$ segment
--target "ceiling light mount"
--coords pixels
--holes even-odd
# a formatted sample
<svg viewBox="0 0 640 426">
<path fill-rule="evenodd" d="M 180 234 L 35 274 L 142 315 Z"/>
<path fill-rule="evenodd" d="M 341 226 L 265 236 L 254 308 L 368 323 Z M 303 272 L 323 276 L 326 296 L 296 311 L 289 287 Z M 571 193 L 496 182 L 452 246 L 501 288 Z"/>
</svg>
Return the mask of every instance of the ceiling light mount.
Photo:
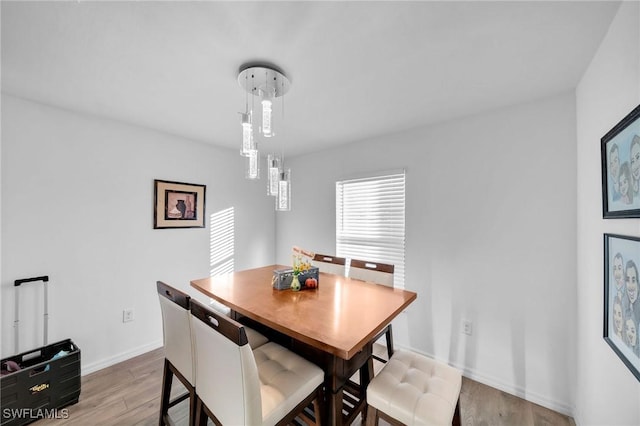
<svg viewBox="0 0 640 426">
<path fill-rule="evenodd" d="M 287 93 L 290 87 L 290 81 L 282 71 L 271 65 L 261 64 L 251 64 L 241 67 L 238 77 L 238 82 L 241 87 L 250 94 L 260 97 L 269 96 L 273 98 L 280 97 Z"/>
</svg>

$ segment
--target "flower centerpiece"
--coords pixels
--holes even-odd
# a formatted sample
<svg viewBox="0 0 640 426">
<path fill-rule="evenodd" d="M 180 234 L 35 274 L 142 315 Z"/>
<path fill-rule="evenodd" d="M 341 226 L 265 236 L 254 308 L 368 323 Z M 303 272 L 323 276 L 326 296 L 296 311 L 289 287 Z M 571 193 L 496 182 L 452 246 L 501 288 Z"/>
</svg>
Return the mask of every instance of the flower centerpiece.
<svg viewBox="0 0 640 426">
<path fill-rule="evenodd" d="M 290 286 L 292 290 L 297 291 L 301 289 L 301 285 L 299 279 L 299 275 L 307 271 L 311 268 L 311 264 L 308 259 L 304 258 L 300 255 L 293 255 L 293 263 L 292 267 L 293 271 L 293 278 Z"/>
</svg>

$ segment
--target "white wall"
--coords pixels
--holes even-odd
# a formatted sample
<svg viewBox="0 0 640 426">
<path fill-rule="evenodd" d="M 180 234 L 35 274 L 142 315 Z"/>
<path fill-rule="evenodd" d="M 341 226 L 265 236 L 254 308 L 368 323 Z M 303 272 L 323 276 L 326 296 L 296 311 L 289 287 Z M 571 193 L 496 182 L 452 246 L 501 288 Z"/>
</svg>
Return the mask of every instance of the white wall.
<svg viewBox="0 0 640 426">
<path fill-rule="evenodd" d="M 293 211 L 276 217 L 278 261 L 286 263 L 293 243 L 320 252 L 335 253 L 335 180 L 387 170 L 406 168 L 407 173 L 406 223 L 406 288 L 418 292 L 418 299 L 394 325 L 396 343 L 450 362 L 464 369 L 465 375 L 563 412 L 570 413 L 573 406 L 576 261 L 576 170 L 574 93 L 569 93 L 548 99 L 404 133 L 386 136 L 293 160 Z M 468 338 L 459 331 L 462 318 L 473 320 L 473 336 Z"/>
<path fill-rule="evenodd" d="M 70 337 L 82 348 L 84 373 L 162 344 L 154 281 L 162 279 L 189 291 L 188 280 L 209 274 L 209 229 L 152 230 L 153 182 L 155 178 L 207 184 L 207 214 L 233 206 L 236 213 L 236 270 L 271 262 L 276 240 L 278 262 L 288 263 L 291 244 L 329 253 L 335 250 L 335 180 L 404 167 L 407 171 L 407 288 L 418 292 L 418 299 L 395 324 L 397 344 L 449 361 L 463 369 L 467 376 L 574 416 L 578 424 L 640 424 L 640 385 L 602 339 L 602 232 L 640 235 L 638 220 L 601 220 L 599 138 L 640 101 L 640 4 L 626 1 L 578 87 L 575 100 L 572 93 L 421 129 L 390 135 L 292 160 L 294 210 L 274 217 L 272 199 L 264 196 L 263 185 L 243 180 L 238 153 L 119 123 L 73 113 L 2 95 L 2 315 L 2 357 L 13 353 L 13 279 L 46 273 L 52 277 L 50 341 Z M 39 319 L 23 318 L 22 347 L 38 346 Z M 38 294 L 25 287 L 22 310 L 27 317 Z M 474 335 L 468 338 L 459 332 L 462 317 L 474 321 Z M 123 325 L 121 318 L 123 308 L 135 308 L 136 321 Z"/>
<path fill-rule="evenodd" d="M 603 318 L 603 233 L 609 232 L 640 237 L 640 222 L 636 219 L 602 219 L 600 138 L 610 130 L 614 125 L 640 103 L 640 2 L 624 2 L 621 7 L 598 51 L 583 77 L 577 89 L 578 212 L 577 221 L 578 254 L 577 367 L 576 402 L 575 420 L 582 425 L 640 425 L 640 384 L 602 338 Z"/>
<path fill-rule="evenodd" d="M 275 245 L 273 199 L 265 195 L 264 184 L 244 179 L 242 160 L 236 151 L 225 150 L 117 122 L 81 115 L 3 95 L 2 106 L 2 357 L 13 354 L 14 279 L 50 274 L 50 342 L 71 337 L 82 350 L 83 374 L 162 345 L 161 321 L 155 286 L 158 279 L 192 293 L 188 280 L 209 276 L 210 228 L 208 221 L 204 229 L 153 229 L 154 179 L 207 184 L 206 216 L 231 207 L 235 209 L 235 267 L 240 269 L 273 263 Z M 21 351 L 40 346 L 40 306 L 33 306 L 41 295 L 40 286 L 23 286 L 22 301 Z M 135 321 L 123 324 L 121 311 L 127 307 L 135 310 Z"/>
</svg>

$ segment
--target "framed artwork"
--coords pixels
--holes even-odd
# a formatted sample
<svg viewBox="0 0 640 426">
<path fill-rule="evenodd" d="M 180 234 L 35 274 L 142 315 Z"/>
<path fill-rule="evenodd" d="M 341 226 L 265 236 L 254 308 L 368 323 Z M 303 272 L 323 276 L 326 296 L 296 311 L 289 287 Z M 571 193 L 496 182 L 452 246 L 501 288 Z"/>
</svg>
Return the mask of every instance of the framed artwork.
<svg viewBox="0 0 640 426">
<path fill-rule="evenodd" d="M 155 193 L 154 216 L 154 229 L 171 228 L 205 228 L 204 216 L 205 212 L 205 196 L 206 186 L 204 185 L 158 180 L 154 180 Z"/>
<path fill-rule="evenodd" d="M 640 341 L 638 334 L 640 315 L 639 285 L 638 281 L 640 260 L 640 238 L 610 234 L 604 234 L 604 319 L 603 338 L 640 382 Z"/>
<path fill-rule="evenodd" d="M 602 187 L 603 201 L 603 218 L 640 218 L 640 104 L 610 130 L 601 140 Z"/>
</svg>

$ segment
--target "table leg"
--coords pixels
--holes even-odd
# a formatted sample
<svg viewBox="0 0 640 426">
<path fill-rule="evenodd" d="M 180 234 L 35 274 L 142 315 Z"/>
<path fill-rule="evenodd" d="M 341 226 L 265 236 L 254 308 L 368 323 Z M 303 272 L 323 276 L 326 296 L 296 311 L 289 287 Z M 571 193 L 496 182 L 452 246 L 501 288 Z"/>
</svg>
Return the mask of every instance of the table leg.
<svg viewBox="0 0 640 426">
<path fill-rule="evenodd" d="M 322 367 L 325 373 L 324 387 L 325 391 L 325 404 L 323 404 L 323 425 L 336 425 L 351 424 L 358 414 L 362 412 L 362 418 L 366 419 L 366 387 L 373 377 L 372 342 L 366 344 L 362 350 L 347 360 L 341 358 L 336 355 L 318 349 L 291 338 L 289 343 L 284 342 L 280 343 L 312 362 Z M 352 382 L 351 379 L 354 374 L 359 374 L 359 384 Z M 269 335 L 270 339 L 275 336 Z"/>
<path fill-rule="evenodd" d="M 325 365 L 325 387 L 327 404 L 325 409 L 327 424 L 332 425 L 350 424 L 360 412 L 362 415 L 363 423 L 366 418 L 366 388 L 373 376 L 370 346 L 369 344 L 365 349 L 350 360 L 345 360 L 336 356 L 330 356 Z M 353 374 L 359 374 L 360 383 L 357 385 L 349 380 Z M 344 405 L 346 400 L 348 404 Z"/>
</svg>

